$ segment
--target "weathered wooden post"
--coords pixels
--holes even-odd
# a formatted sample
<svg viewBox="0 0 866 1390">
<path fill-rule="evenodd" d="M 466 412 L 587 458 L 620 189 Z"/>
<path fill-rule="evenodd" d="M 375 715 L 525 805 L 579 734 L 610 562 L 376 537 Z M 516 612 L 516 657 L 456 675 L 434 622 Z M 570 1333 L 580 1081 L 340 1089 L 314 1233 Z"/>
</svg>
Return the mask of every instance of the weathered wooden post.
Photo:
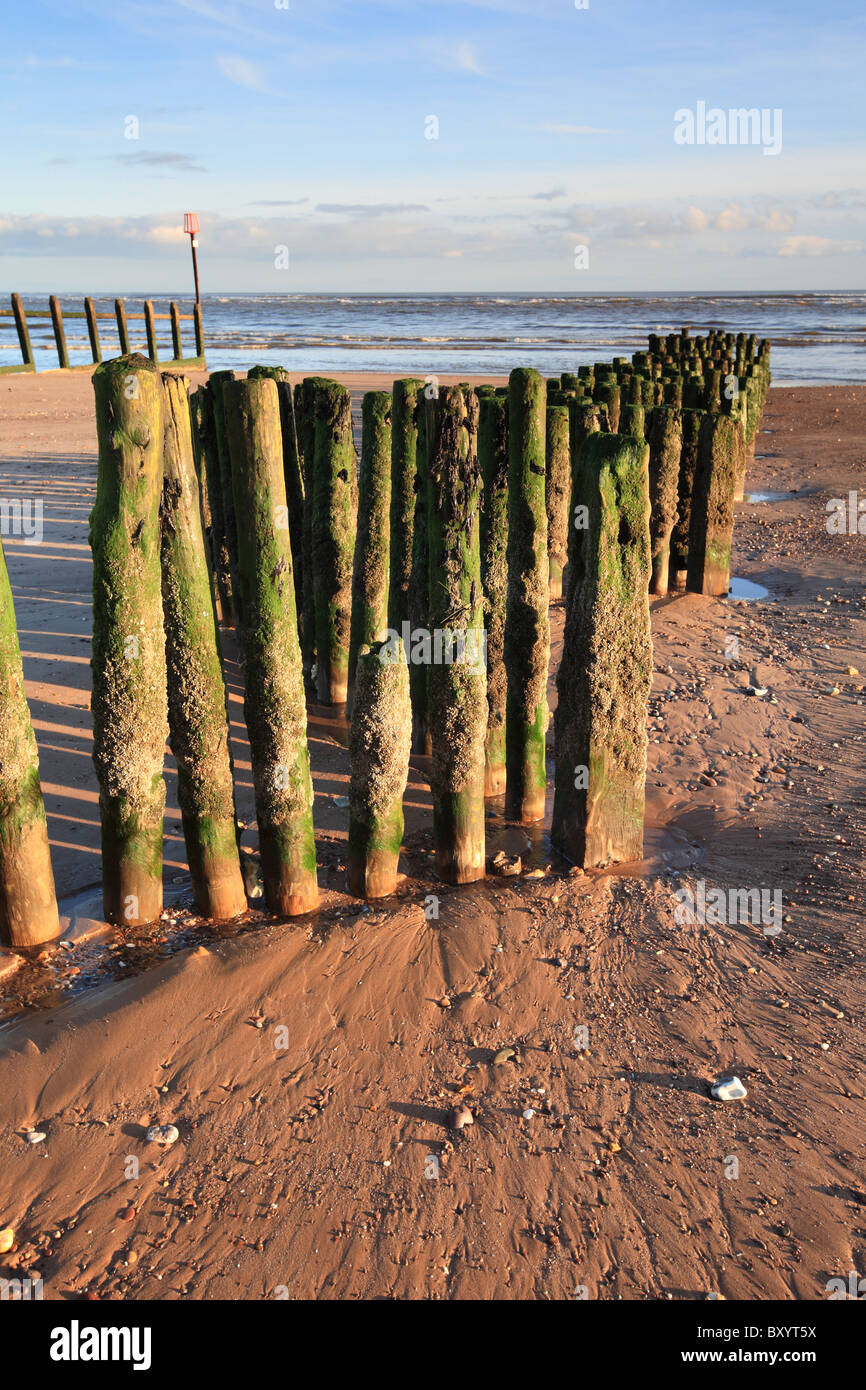
<svg viewBox="0 0 866 1390">
<path fill-rule="evenodd" d="M 206 495 L 209 515 L 205 520 L 208 530 L 213 578 L 221 619 L 230 625 L 233 620 L 232 581 L 225 531 L 221 480 L 213 414 L 213 398 L 206 386 L 200 386 L 191 398 L 191 417 L 194 447 L 201 481 L 203 499 Z"/>
<path fill-rule="evenodd" d="M 163 769 L 167 724 L 165 641 L 162 609 L 159 514 L 163 478 L 164 410 L 162 385 L 156 365 L 138 353 L 102 363 L 93 374 L 99 454 L 96 498 L 90 521 L 90 541 L 93 557 L 92 709 L 94 725 L 93 757 L 100 788 L 104 912 L 110 924 L 137 926 L 157 921 L 162 909 L 162 843 L 165 788 Z"/>
<path fill-rule="evenodd" d="M 249 370 L 249 378 L 269 377 L 277 383 L 280 408 L 284 473 L 289 514 L 288 518 L 292 552 L 296 603 L 299 625 L 303 622 L 303 525 L 305 492 L 304 475 L 301 461 L 294 405 L 294 395 L 288 372 L 284 368 L 258 365 Z"/>
<path fill-rule="evenodd" d="M 84 301 L 84 305 L 91 351 L 92 361 L 96 364 L 102 361 L 102 355 L 96 313 L 92 298 L 86 297 Z"/>
<path fill-rule="evenodd" d="M 549 581 L 549 598 L 560 599 L 563 589 L 563 576 L 567 563 L 571 476 L 569 441 L 569 408 L 567 404 L 548 405 L 546 415 L 546 463 L 545 480 L 548 533 Z"/>
<path fill-rule="evenodd" d="M 59 936 L 60 929 L 44 807 L 39 778 L 38 752 L 25 693 L 23 671 L 11 588 L 0 540 L 0 943 L 16 948 L 35 946 Z"/>
<path fill-rule="evenodd" d="M 202 523 L 199 486 L 194 464 L 187 384 L 185 378 L 164 374 L 165 430 L 162 518 L 162 589 L 166 644 L 170 745 L 178 767 L 178 792 L 184 835 L 197 905 L 204 916 L 218 921 L 233 918 L 247 910 L 244 886 L 240 868 L 226 698 Z"/>
<path fill-rule="evenodd" d="M 180 360 L 183 355 L 180 320 L 177 302 L 171 300 L 170 305 L 170 317 L 171 327 L 173 356 L 175 360 Z"/>
<path fill-rule="evenodd" d="M 120 355 L 129 355 L 131 350 L 128 326 L 125 307 L 121 299 L 115 299 L 115 315 L 117 324 L 120 347 Z"/>
<path fill-rule="evenodd" d="M 431 789 L 433 800 L 437 873 L 447 883 L 466 883 L 485 877 L 485 741 L 488 713 L 484 656 L 483 605 L 481 584 L 479 516 L 481 476 L 471 442 L 467 404 L 460 387 L 440 387 L 437 399 L 428 403 L 426 426 L 429 546 L 429 618 L 433 636 L 430 668 L 428 716 L 432 741 Z"/>
<path fill-rule="evenodd" d="M 59 368 L 68 369 L 70 365 L 61 308 L 58 296 L 51 294 L 49 303 L 58 357 Z"/>
<path fill-rule="evenodd" d="M 19 294 L 13 293 L 11 297 L 11 303 L 22 356 L 22 363 L 25 368 L 31 371 L 35 371 L 35 360 L 25 311 Z"/>
<path fill-rule="evenodd" d="M 506 731 L 506 817 L 527 824 L 543 818 L 545 811 L 546 768 L 545 751 L 548 710 L 546 694 L 550 648 L 548 609 L 549 577 L 545 488 L 546 390 L 543 378 L 533 369 L 517 368 L 509 376 L 508 581 L 507 607 L 504 640 L 504 657 L 508 681 Z"/>
<path fill-rule="evenodd" d="M 682 445 L 679 464 L 678 485 L 677 520 L 671 535 L 670 548 L 670 578 L 676 588 L 685 588 L 688 559 L 693 486 L 697 462 L 698 444 L 703 411 L 685 408 L 682 412 Z"/>
<path fill-rule="evenodd" d="M 238 526 L 238 556 L 244 618 L 241 632 L 245 661 L 246 687 L 244 709 L 249 736 L 265 898 L 270 911 L 291 916 L 311 911 L 318 905 L 312 788 L 306 732 L 306 706 L 297 624 L 283 467 L 279 402 L 276 384 L 267 378 L 227 382 L 224 391 Z"/>
<path fill-rule="evenodd" d="M 587 509 L 588 521 L 581 554 L 582 570 L 568 613 L 562 660 L 558 676 L 558 704 L 555 716 L 556 781 L 551 840 L 564 855 L 583 868 L 642 858 L 647 735 L 646 718 L 652 675 L 652 651 L 648 590 L 650 566 L 648 446 L 632 437 L 593 434 L 583 446 L 576 501 Z"/>
<path fill-rule="evenodd" d="M 657 406 L 651 411 L 649 421 L 649 481 L 651 508 L 650 525 L 652 563 L 651 568 L 650 590 L 655 596 L 668 593 L 669 577 L 670 539 L 677 515 L 678 482 L 682 447 L 682 412 L 678 409 L 666 406 Z"/>
<path fill-rule="evenodd" d="M 423 380 L 407 378 L 394 381 L 392 395 L 392 442 L 391 465 L 390 545 L 389 626 L 401 633 L 403 623 L 409 620 L 409 589 L 411 580 L 415 511 L 415 490 L 417 470 L 418 418 L 422 400 Z"/>
<path fill-rule="evenodd" d="M 193 309 L 194 331 L 196 351 L 196 356 L 200 359 L 204 359 L 205 355 L 203 333 L 202 306 L 200 302 L 196 302 Z"/>
<path fill-rule="evenodd" d="M 207 386 L 211 402 L 214 442 L 222 504 L 222 533 L 225 549 L 225 585 L 228 603 L 223 605 L 223 620 L 242 627 L 243 613 L 239 582 L 237 528 L 230 448 L 228 444 L 227 425 L 224 392 L 227 385 L 235 381 L 235 373 L 229 369 L 210 373 Z"/>
<path fill-rule="evenodd" d="M 439 389 L 432 383 L 427 383 L 419 400 L 412 563 L 408 595 L 408 612 L 413 644 L 417 633 L 420 641 L 429 633 L 429 530 L 428 509 L 429 505 L 428 430 L 431 410 Z M 429 665 L 412 659 L 409 672 L 413 727 L 412 750 L 417 754 L 429 756 L 432 751 L 429 717 Z"/>
<path fill-rule="evenodd" d="M 584 400 L 571 402 L 569 426 L 570 437 L 571 491 L 568 551 L 568 566 L 566 574 L 566 610 L 570 606 L 576 582 L 582 571 L 580 554 L 588 520 L 585 506 L 577 501 L 580 489 L 578 480 L 582 466 L 582 451 L 584 443 L 589 436 L 600 431 L 608 432 L 609 426 L 606 406 Z"/>
<path fill-rule="evenodd" d="M 156 327 L 154 309 L 151 301 L 147 300 L 143 304 L 148 352 L 148 357 L 154 364 L 158 363 L 158 349 L 156 335 Z"/>
<path fill-rule="evenodd" d="M 348 677 L 347 715 L 351 716 L 356 664 L 360 650 L 386 637 L 388 627 L 389 563 L 389 540 L 391 493 L 392 401 L 391 392 L 365 392 L 362 403 L 362 439 L 359 475 L 357 529 L 353 563 L 352 596 Z"/>
<path fill-rule="evenodd" d="M 504 661 L 504 638 L 508 582 L 507 548 L 508 528 L 508 403 L 506 398 L 492 395 L 481 398 L 478 438 L 479 463 L 482 475 L 482 503 L 480 523 L 481 569 L 486 639 L 488 716 L 485 749 L 485 796 L 492 797 L 504 794 L 506 783 L 506 724 L 507 676 Z"/>
<path fill-rule="evenodd" d="M 398 864 L 404 826 L 402 800 L 407 781 L 411 740 L 411 710 L 407 662 L 402 640 L 394 639 L 361 650 L 358 658 L 349 746 L 351 762 L 348 867 L 349 891 L 360 898 L 376 898 L 392 894 L 396 889 Z"/>
<path fill-rule="evenodd" d="M 314 394 L 315 436 L 312 527 L 312 563 L 316 626 L 317 689 L 320 702 L 329 706 L 346 704 L 348 685 L 352 579 L 356 529 L 357 481 L 349 390 L 335 381 L 321 381 Z"/>
<path fill-rule="evenodd" d="M 302 656 L 305 679 L 312 688 L 316 655 L 316 611 L 315 580 L 313 566 L 313 514 L 315 483 L 315 395 L 320 386 L 327 384 L 326 378 L 306 378 L 300 383 L 296 408 L 297 436 L 304 469 L 305 495 L 302 535 L 302 564 L 303 596 L 301 626 Z"/>
<path fill-rule="evenodd" d="M 691 591 L 707 595 L 726 596 L 730 586 L 730 562 L 734 515 L 733 502 L 742 438 L 740 421 L 729 415 L 709 411 L 703 416 L 699 440 L 697 462 L 693 486 L 686 588 Z"/>
</svg>

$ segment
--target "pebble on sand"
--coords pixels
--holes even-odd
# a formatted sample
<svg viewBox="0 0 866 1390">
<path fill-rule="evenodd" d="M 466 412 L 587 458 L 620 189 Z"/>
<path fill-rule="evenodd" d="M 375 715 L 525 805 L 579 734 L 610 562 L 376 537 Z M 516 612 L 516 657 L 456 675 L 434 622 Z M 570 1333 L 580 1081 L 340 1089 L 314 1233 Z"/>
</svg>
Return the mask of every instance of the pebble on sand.
<svg viewBox="0 0 866 1390">
<path fill-rule="evenodd" d="M 723 1101 L 728 1101 L 742 1099 L 747 1096 L 746 1088 L 737 1076 L 729 1076 L 721 1078 L 711 1086 L 711 1093 L 714 1098 Z"/>
<path fill-rule="evenodd" d="M 162 1147 L 167 1147 L 175 1143 L 179 1137 L 179 1131 L 174 1125 L 168 1124 L 166 1125 L 154 1125 L 149 1127 L 146 1134 L 146 1142 L 151 1143 L 156 1143 Z"/>
<path fill-rule="evenodd" d="M 12 1227 L 0 1229 L 0 1254 L 4 1254 L 11 1250 L 15 1242 L 15 1233 Z"/>
<path fill-rule="evenodd" d="M 452 1130 L 462 1130 L 463 1128 L 474 1124 L 474 1117 L 469 1107 L 464 1104 L 454 1108 L 451 1113 L 450 1126 Z"/>
<path fill-rule="evenodd" d="M 29 1144 L 36 1145 L 43 1142 L 47 1137 L 45 1132 L 34 1130 L 24 1133 L 24 1138 Z"/>
</svg>

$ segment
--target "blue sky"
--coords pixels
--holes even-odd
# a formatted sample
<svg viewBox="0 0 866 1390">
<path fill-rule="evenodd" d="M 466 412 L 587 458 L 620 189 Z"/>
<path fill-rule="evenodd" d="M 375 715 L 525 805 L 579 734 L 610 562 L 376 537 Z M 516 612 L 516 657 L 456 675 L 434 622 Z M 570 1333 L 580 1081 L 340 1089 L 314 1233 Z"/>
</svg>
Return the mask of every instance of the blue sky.
<svg viewBox="0 0 866 1390">
<path fill-rule="evenodd" d="M 184 210 L 198 211 L 203 291 L 447 290 L 860 289 L 866 281 L 864 86 L 866 55 L 862 1 L 759 0 L 722 7 L 697 0 L 588 0 L 468 0 L 434 3 L 297 0 L 33 0 L 4 10 L 0 103 L 4 136 L 0 253 L 6 290 L 182 292 L 189 287 L 189 250 L 180 228 Z M 706 107 L 781 110 L 782 152 L 767 156 L 760 145 L 675 143 L 675 112 Z"/>
</svg>

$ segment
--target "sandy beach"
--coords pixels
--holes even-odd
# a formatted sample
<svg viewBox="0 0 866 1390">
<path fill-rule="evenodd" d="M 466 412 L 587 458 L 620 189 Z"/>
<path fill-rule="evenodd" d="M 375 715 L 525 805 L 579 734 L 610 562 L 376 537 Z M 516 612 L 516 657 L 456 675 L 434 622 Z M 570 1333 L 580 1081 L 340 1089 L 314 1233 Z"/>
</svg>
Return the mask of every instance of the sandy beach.
<svg viewBox="0 0 866 1390">
<path fill-rule="evenodd" d="M 826 1299 L 827 1281 L 866 1268 L 864 1159 L 863 900 L 866 853 L 863 723 L 866 695 L 866 536 L 828 533 L 826 502 L 866 488 L 866 387 L 772 388 L 745 491 L 771 498 L 737 504 L 732 573 L 769 591 L 762 602 L 675 595 L 652 602 L 654 650 L 644 863 L 573 875 L 537 831 L 507 829 L 491 804 L 488 847 L 520 852 L 533 876 L 446 889 L 432 877 L 430 796 L 424 759 L 413 757 L 405 802 L 404 880 L 397 897 L 368 909 L 344 890 L 349 766 L 344 724 L 325 708 L 308 712 L 322 910 L 286 925 L 257 912 L 231 929 L 209 929 L 191 910 L 172 759 L 166 758 L 165 880 L 171 900 L 162 924 L 130 941 L 91 934 L 99 899 L 99 826 L 89 707 L 91 562 L 86 530 L 96 482 L 96 438 L 88 373 L 0 377 L 0 499 L 44 499 L 44 541 L 4 536 L 40 762 L 56 881 L 73 938 L 24 963 L 0 951 L 0 1223 L 18 1236 L 0 1271 L 41 1275 L 47 1299 L 473 1298 L 600 1299 Z M 677 922 L 675 891 L 684 882 L 783 891 L 784 927 L 774 938 L 754 926 Z M 243 725 L 241 669 L 230 637 L 227 664 L 238 805 L 248 850 L 255 844 L 249 750 Z M 725 1107 L 709 1098 L 708 1083 L 733 1070 L 749 1089 L 745 1104 Z M 143 1138 L 151 1123 L 175 1123 L 181 1139 L 164 1153 Z M 564 610 L 553 604 L 550 699 L 553 706 Z M 475 1125 L 451 1133 L 447 1113 L 461 1096 L 471 1100 Z M 362 390 L 390 388 L 391 378 L 343 376 L 359 412 Z M 48 1137 L 31 1148 L 21 1134 L 34 1126 Z M 424 913 L 431 894 L 439 898 L 438 920 Z"/>
</svg>

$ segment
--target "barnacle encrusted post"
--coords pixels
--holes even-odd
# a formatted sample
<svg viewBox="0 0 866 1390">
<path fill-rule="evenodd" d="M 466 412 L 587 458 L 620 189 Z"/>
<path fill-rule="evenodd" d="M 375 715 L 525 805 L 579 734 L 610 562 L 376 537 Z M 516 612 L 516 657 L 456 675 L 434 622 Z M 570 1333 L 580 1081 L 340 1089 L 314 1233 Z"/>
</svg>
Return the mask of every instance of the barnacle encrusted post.
<svg viewBox="0 0 866 1390">
<path fill-rule="evenodd" d="M 646 723 L 653 664 L 648 589 L 650 566 L 648 447 L 630 437 L 598 434 L 585 441 L 576 501 L 587 508 L 588 523 L 578 558 L 579 572 L 567 618 L 555 716 L 556 778 L 551 840 L 564 855 L 583 868 L 642 858 L 647 737 Z"/>
<path fill-rule="evenodd" d="M 230 919 L 246 911 L 246 900 L 239 860 L 232 766 L 225 691 L 205 547 L 197 476 L 194 470 L 186 380 L 167 373 L 163 377 L 165 403 L 164 466 L 162 513 L 162 591 L 166 646 L 170 746 L 177 762 L 178 792 L 185 842 L 197 905 L 205 916 L 216 921 Z"/>
<path fill-rule="evenodd" d="M 706 595 L 727 596 L 730 584 L 730 567 L 734 514 L 734 493 L 743 440 L 742 427 L 739 420 L 730 415 L 707 411 L 703 416 L 699 438 L 697 463 L 693 487 L 686 586 L 688 590 Z"/>
<path fill-rule="evenodd" d="M 348 862 L 349 891 L 358 897 L 375 898 L 390 895 L 396 888 L 398 863 L 404 828 L 402 801 L 407 781 L 411 740 L 411 709 L 407 660 L 402 641 L 385 641 L 361 650 L 358 658 L 349 746 L 351 763 Z"/>
<path fill-rule="evenodd" d="M 202 495 L 207 497 L 209 517 L 206 521 L 208 533 L 214 587 L 219 604 L 219 616 L 229 625 L 233 622 L 232 581 L 225 530 L 221 479 L 214 421 L 212 394 L 202 385 L 191 397 L 191 416 L 194 444 L 202 487 Z"/>
<path fill-rule="evenodd" d="M 416 649 L 420 646 L 422 658 L 424 640 L 429 644 L 429 539 L 428 516 L 428 457 L 427 440 L 429 416 L 439 388 L 432 382 L 427 382 L 419 398 L 412 564 L 408 595 L 408 618 L 410 626 L 412 655 L 409 672 L 413 727 L 412 748 L 415 753 L 429 756 L 432 748 L 428 716 L 429 704 L 429 661 L 415 658 Z"/>
<path fill-rule="evenodd" d="M 506 746 L 505 742 L 507 681 L 504 659 L 504 637 L 508 581 L 507 550 L 508 524 L 508 400 L 492 394 L 481 396 L 478 436 L 478 453 L 483 485 L 480 524 L 481 570 L 486 639 L 488 716 L 485 746 L 485 796 L 492 797 L 504 793 L 506 782 Z"/>
<path fill-rule="evenodd" d="M 682 445 L 682 413 L 677 407 L 657 406 L 650 412 L 648 433 L 650 450 L 649 466 L 651 558 L 650 592 L 657 596 L 668 593 L 670 540 L 677 514 L 678 483 Z"/>
<path fill-rule="evenodd" d="M 303 591 L 303 520 L 305 489 L 294 406 L 294 395 L 288 371 L 278 366 L 255 365 L 247 375 L 251 378 L 270 376 L 277 384 L 279 397 L 284 475 L 285 480 L 297 613 L 300 628 L 302 621 Z"/>
<path fill-rule="evenodd" d="M 433 639 L 430 655 L 429 718 L 432 741 L 432 788 L 437 871 L 444 882 L 465 884 L 485 875 L 485 818 L 484 781 L 487 704 L 480 556 L 479 516 L 481 484 L 477 455 L 473 453 L 466 400 L 459 387 L 442 387 L 427 412 L 429 571 L 429 610 Z"/>
<path fill-rule="evenodd" d="M 232 382 L 225 389 L 238 527 L 240 577 L 244 616 L 242 633 L 246 681 L 244 710 L 249 737 L 265 899 L 272 912 L 294 916 L 313 910 L 317 906 L 316 852 L 312 816 L 313 796 L 306 733 L 306 706 L 297 624 L 281 445 L 281 429 L 277 384 L 266 378 Z"/>
<path fill-rule="evenodd" d="M 0 942 L 11 947 L 35 946 L 59 936 L 60 928 L 44 807 L 40 783 L 37 746 L 25 694 L 23 671 L 11 588 L 0 540 Z"/>
<path fill-rule="evenodd" d="M 544 379 L 533 369 L 517 368 L 509 376 L 508 583 L 504 654 L 508 682 L 506 728 L 506 817 L 527 824 L 543 818 L 545 811 L 546 768 L 545 751 L 548 710 L 546 693 L 550 648 L 548 608 L 549 580 L 545 486 L 546 390 Z"/>
<path fill-rule="evenodd" d="M 578 481 L 582 466 L 582 451 L 584 443 L 589 436 L 600 431 L 608 431 L 609 425 L 606 407 L 584 400 L 571 401 L 569 408 L 569 432 L 571 475 L 571 496 L 569 518 L 568 553 L 568 565 L 566 573 L 566 611 L 570 605 L 578 569 L 578 552 L 582 544 L 587 524 L 586 509 L 578 500 L 579 485 Z"/>
<path fill-rule="evenodd" d="M 356 528 L 357 494 L 356 456 L 353 438 L 350 392 L 336 381 L 319 380 L 313 395 L 315 430 L 312 512 L 312 570 L 315 611 L 317 676 L 316 681 L 319 702 L 328 705 L 344 705 L 347 700 L 353 568 Z"/>
<path fill-rule="evenodd" d="M 239 597 L 236 591 L 238 583 L 237 530 L 230 454 L 227 441 L 227 428 L 223 395 L 226 385 L 235 380 L 235 373 L 229 369 L 210 373 L 208 381 L 208 389 L 211 399 L 214 437 L 218 464 L 222 506 L 223 533 L 225 542 L 228 572 L 232 589 L 230 614 L 223 613 L 224 621 L 239 625 L 244 621 Z"/>
<path fill-rule="evenodd" d="M 163 904 L 162 867 L 163 817 L 166 791 L 163 776 L 164 752 L 168 732 L 164 625 L 162 608 L 159 516 L 163 476 L 164 396 L 158 367 L 139 353 L 103 362 L 93 374 L 98 442 L 97 492 L 90 520 L 90 543 L 93 555 L 92 709 L 94 728 L 93 758 L 100 789 L 104 909 L 107 922 L 133 927 L 158 920 Z"/>
<path fill-rule="evenodd" d="M 392 399 L 391 489 L 390 516 L 390 573 L 388 619 L 390 627 L 401 633 L 403 623 L 409 620 L 409 589 L 411 580 L 415 515 L 415 488 L 417 468 L 418 420 L 422 404 L 423 380 L 412 378 L 404 378 L 393 382 Z"/>
<path fill-rule="evenodd" d="M 546 421 L 546 467 L 545 482 L 548 531 L 549 583 L 549 598 L 559 599 L 563 591 L 563 576 L 567 562 L 569 512 L 571 491 L 571 474 L 569 440 L 569 404 L 557 404 L 547 406 Z"/>
<path fill-rule="evenodd" d="M 351 716 L 357 658 L 361 649 L 386 636 L 388 625 L 390 503 L 391 499 L 391 470 L 392 398 L 389 392 L 374 391 L 365 393 L 362 403 L 362 442 L 359 474 L 357 534 L 354 552 L 348 681 L 347 715 Z"/>
<path fill-rule="evenodd" d="M 693 486 L 697 462 L 698 443 L 703 412 L 693 409 L 682 409 L 682 444 L 680 458 L 678 480 L 677 519 L 671 535 L 669 581 L 676 587 L 684 589 L 688 559 Z"/>
</svg>

